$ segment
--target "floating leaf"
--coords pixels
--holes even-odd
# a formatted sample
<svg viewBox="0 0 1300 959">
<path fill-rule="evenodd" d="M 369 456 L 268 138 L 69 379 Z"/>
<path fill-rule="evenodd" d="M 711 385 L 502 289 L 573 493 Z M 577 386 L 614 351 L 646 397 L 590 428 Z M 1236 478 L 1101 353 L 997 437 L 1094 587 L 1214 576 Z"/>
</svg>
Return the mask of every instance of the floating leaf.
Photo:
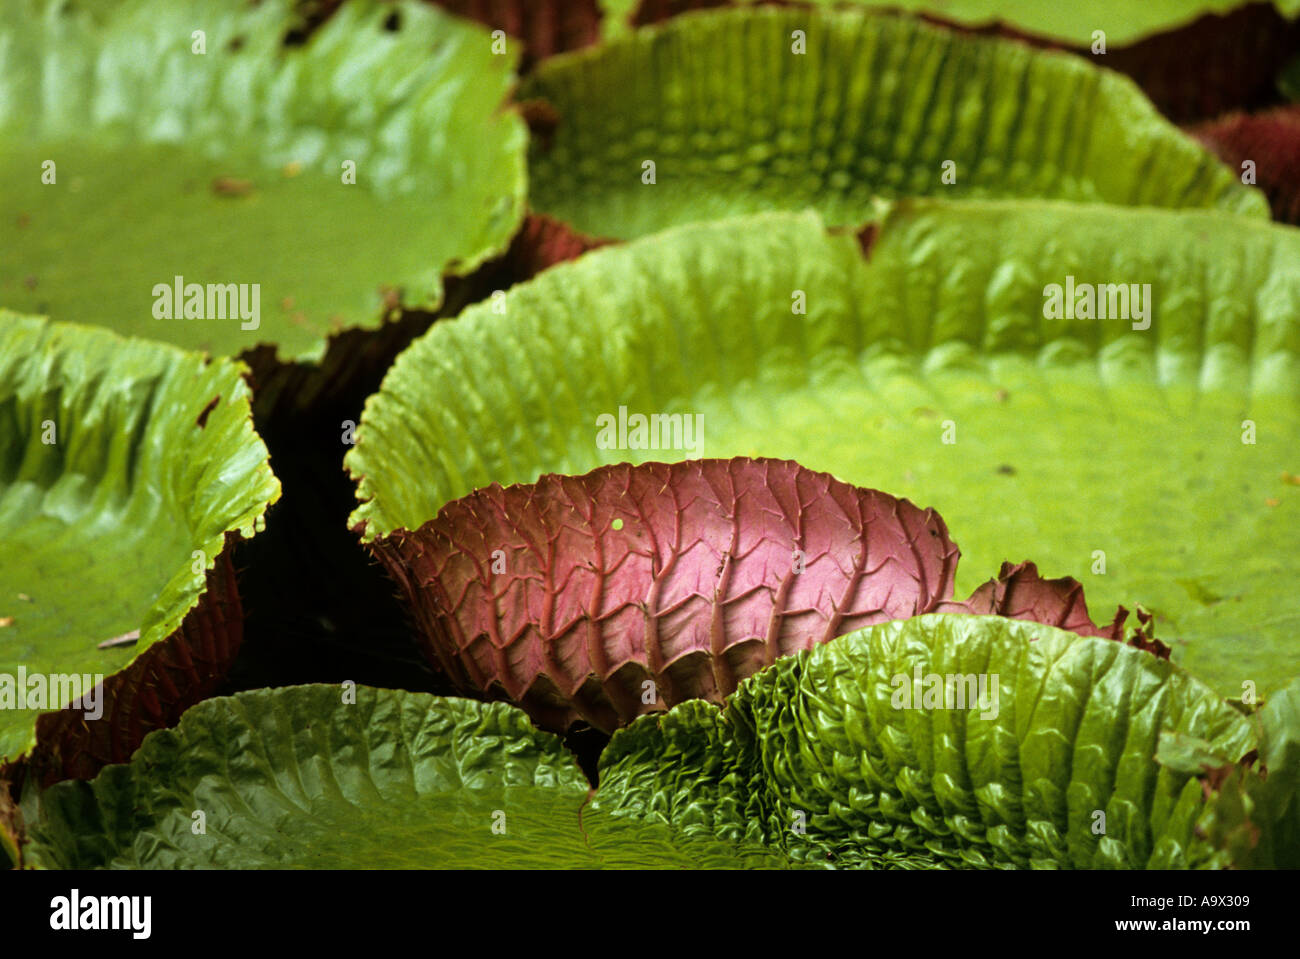
<svg viewBox="0 0 1300 959">
<path fill-rule="evenodd" d="M 743 684 L 724 709 L 696 701 L 640 720 L 615 735 L 601 760 L 601 787 L 593 805 L 613 815 L 681 825 L 683 832 L 776 846 L 797 860 L 875 867 L 1178 868 L 1227 865 L 1228 860 L 1194 832 L 1206 803 L 1195 775 L 1154 761 L 1162 733 L 1198 737 L 1218 752 L 1239 758 L 1256 744 L 1249 722 L 1204 685 L 1167 662 L 1116 642 L 1076 636 L 1051 627 L 1000 618 L 938 615 L 875 626 L 781 661 Z"/>
<path fill-rule="evenodd" d="M 589 788 L 583 775 L 558 738 L 534 730 L 520 711 L 508 706 L 356 686 L 349 703 L 338 686 L 301 686 L 206 700 L 188 712 L 177 728 L 152 735 L 129 765 L 108 767 L 94 782 L 64 782 L 43 793 L 23 860 L 28 866 L 73 868 L 598 868 L 737 868 L 788 865 L 780 853 L 706 837 L 686 838 L 663 826 L 611 818 L 586 810 Z"/>
<path fill-rule="evenodd" d="M 1294 674 L 1297 648 L 1291 582 L 1299 575 L 1300 489 L 1278 479 L 1300 459 L 1300 234 L 1292 229 L 1215 212 L 1176 212 L 1051 203 L 919 201 L 902 205 L 884 222 L 865 262 L 856 236 L 828 232 L 815 214 L 772 214 L 683 228 L 622 246 L 594 250 L 507 292 L 505 315 L 484 304 L 436 326 L 399 357 L 365 412 L 346 465 L 356 479 L 366 542 L 426 523 L 448 502 L 490 484 L 530 483 L 546 473 L 581 474 L 608 463 L 738 456 L 779 457 L 937 509 L 966 548 L 956 595 L 967 596 L 1008 557 L 1031 557 L 1047 575 L 1082 574 L 1090 600 L 1104 609 L 1137 602 L 1156 614 L 1157 634 L 1173 646 L 1173 658 L 1231 696 L 1281 689 Z M 598 444 L 602 421 L 635 415 L 702 416 L 702 445 Z M 1077 284 L 1138 295 L 1103 319 L 1051 318 L 1049 287 Z M 1141 244 L 1116 244 L 1116 236 L 1142 237 Z"/>
<path fill-rule="evenodd" d="M 601 786 L 593 795 L 557 738 L 536 731 L 516 708 L 386 690 L 316 686 L 257 691 L 200 703 L 174 729 L 153 733 L 129 765 L 109 767 L 93 782 L 62 782 L 41 794 L 23 861 L 44 867 L 501 867 L 768 868 L 789 866 L 1154 868 L 1228 865 L 1228 855 L 1195 831 L 1209 807 L 1197 777 L 1153 759 L 1162 736 L 1194 737 L 1219 754 L 1240 757 L 1257 744 L 1249 721 L 1172 664 L 1120 644 L 999 617 L 925 616 L 871 627 L 786 658 L 745 681 L 722 708 L 694 700 L 617 732 L 601 761 Z M 904 705 L 898 696 L 915 682 L 921 690 L 949 689 L 935 706 L 925 691 Z"/>
<path fill-rule="evenodd" d="M 1260 742 L 1257 761 L 1223 764 L 1223 757 L 1195 756 L 1201 767 L 1197 773 L 1210 800 L 1198 826 L 1198 833 L 1229 855 L 1234 868 L 1300 868 L 1300 682 L 1296 682 L 1272 697 L 1252 719 L 1257 728 Z M 1174 741 L 1157 756 L 1163 763 L 1186 758 L 1184 744 Z"/>
<path fill-rule="evenodd" d="M 1120 606 L 1111 622 L 1100 628 L 1094 624 L 1088 611 L 1082 584 L 1072 577 L 1048 579 L 1041 576 L 1033 562 L 1014 564 L 1004 562 L 998 576 L 982 585 L 965 601 L 943 601 L 935 607 L 934 612 L 994 615 L 1043 623 L 1083 635 L 1122 640 L 1126 637 L 1124 626 L 1129 611 Z M 1151 615 L 1138 609 L 1138 626 L 1128 644 L 1144 648 L 1161 658 L 1169 659 L 1171 649 L 1150 635 Z"/>
<path fill-rule="evenodd" d="M 0 266 L 0 303 L 232 356 L 267 343 L 282 360 L 320 361 L 329 336 L 351 329 L 377 330 L 391 306 L 435 308 L 443 298 L 443 273 L 464 274 L 505 248 L 523 213 L 525 129 L 516 112 L 504 107 L 516 54 L 493 55 L 489 33 L 426 4 L 345 3 L 299 46 L 285 44 L 299 24 L 291 1 L 133 0 L 90 8 L 51 0 L 15 0 L 0 15 L 0 176 L 8 186 L 0 201 L 0 241 L 10 253 Z"/>
<path fill-rule="evenodd" d="M 89 777 L 106 763 L 126 761 L 147 732 L 175 721 L 188 705 L 215 691 L 239 646 L 243 624 L 230 553 L 235 539 L 253 537 L 279 492 L 264 446 L 252 428 L 248 388 L 238 365 L 139 340 L 123 339 L 101 329 L 49 322 L 0 311 L 0 610 L 14 620 L 0 635 L 0 768 L 26 758 L 34 780 L 46 782 L 67 776 Z M 135 643 L 104 646 L 104 641 L 135 633 Z"/>
<path fill-rule="evenodd" d="M 1264 199 L 1159 115 L 1129 80 L 1068 55 L 1038 51 L 1017 43 L 954 33 L 910 19 L 877 14 L 765 7 L 687 15 L 588 50 L 547 60 L 520 88 L 521 101 L 544 104 L 551 117 L 530 148 L 530 205 L 593 234 L 628 239 L 680 223 L 771 209 L 815 208 L 831 223 L 856 225 L 875 215 L 874 199 L 936 194 L 948 197 L 1040 197 L 1167 207 L 1214 207 L 1263 217 Z"/>
</svg>

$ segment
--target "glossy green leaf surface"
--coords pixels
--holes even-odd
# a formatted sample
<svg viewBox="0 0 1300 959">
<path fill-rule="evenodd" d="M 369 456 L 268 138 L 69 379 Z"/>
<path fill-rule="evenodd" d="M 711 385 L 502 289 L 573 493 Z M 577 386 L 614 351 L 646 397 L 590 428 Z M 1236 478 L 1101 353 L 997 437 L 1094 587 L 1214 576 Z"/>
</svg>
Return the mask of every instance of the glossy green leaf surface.
<svg viewBox="0 0 1300 959">
<path fill-rule="evenodd" d="M 463 274 L 504 248 L 523 215 L 526 132 L 516 113 L 502 106 L 512 84 L 514 55 L 493 55 L 489 33 L 426 4 L 346 3 L 300 46 L 285 45 L 298 20 L 290 0 L 249 4 L 233 0 L 137 1 L 90 5 L 18 0 L 0 12 L 0 178 L 8 185 L 0 200 L 0 304 L 229 355 L 273 343 L 285 359 L 317 359 L 333 330 L 377 327 L 393 294 L 406 306 L 434 307 L 441 301 L 443 273 Z M 226 301 L 225 285 L 243 285 L 238 309 Z M 163 296 L 182 277 L 180 298 Z"/>
<path fill-rule="evenodd" d="M 784 660 L 745 682 L 723 709 L 696 701 L 641 720 L 617 734 L 603 756 L 597 808 L 672 824 L 686 831 L 773 844 L 797 859 L 873 867 L 1180 868 L 1225 865 L 1227 860 L 1194 832 L 1206 800 L 1194 775 L 1162 765 L 1154 759 L 1161 735 L 1173 732 L 1202 739 L 1217 750 L 1238 758 L 1256 745 L 1249 721 L 1189 674 L 1143 651 L 1030 623 L 997 618 L 936 615 L 874 626 Z"/>
<path fill-rule="evenodd" d="M 866 261 L 854 236 L 828 232 L 815 214 L 772 214 L 689 227 L 589 254 L 508 292 L 503 314 L 484 304 L 434 328 L 401 356 L 368 406 L 346 465 L 357 479 L 366 540 L 426 522 L 446 503 L 488 483 L 532 482 L 547 472 L 581 474 L 603 463 L 736 456 L 778 456 L 940 511 L 963 554 L 955 593 L 965 595 L 1007 560 L 1034 559 L 1045 576 L 1079 575 L 1095 608 L 1146 604 L 1175 659 L 1228 696 L 1278 690 L 1296 674 L 1298 613 L 1290 585 L 1300 572 L 1294 543 L 1300 534 L 1300 487 L 1286 479 L 1300 472 L 1300 233 L 1230 215 L 1048 203 L 916 201 L 893 211 Z M 1081 285 L 1138 284 L 1147 317 L 1048 318 L 1046 288 L 1072 277 Z M 601 443 L 601 424 L 637 414 L 700 416 L 698 444 Z M 1141 237 L 1141 244 L 1116 244 L 1115 236 Z"/>
<path fill-rule="evenodd" d="M 43 867 L 108 868 L 680 868 L 781 866 L 788 862 L 781 854 L 707 837 L 680 837 L 668 827 L 586 812 L 587 781 L 558 738 L 532 729 L 523 713 L 509 706 L 364 687 L 300 686 L 207 700 L 186 713 L 177 729 L 151 734 L 130 765 L 108 767 L 94 782 L 64 782 L 45 792 L 25 862 Z"/>
<path fill-rule="evenodd" d="M 959 34 L 910 19 L 853 10 L 833 11 L 764 7 L 683 15 L 592 49 L 547 60 L 521 87 L 520 99 L 543 101 L 552 115 L 530 147 L 530 205 L 596 236 L 631 238 L 681 223 L 772 209 L 816 208 L 832 224 L 859 224 L 873 217 L 875 199 L 939 194 L 945 198 L 1030 197 L 1168 207 L 1212 207 L 1266 218 L 1265 199 L 1162 117 L 1130 80 L 1068 54 L 1038 51 L 1014 42 Z"/>
<path fill-rule="evenodd" d="M 937 615 L 881 624 L 785 659 L 744 682 L 723 708 L 694 700 L 617 732 L 601 761 L 601 788 L 594 794 L 556 737 L 536 731 L 514 707 L 363 687 L 309 686 L 257 691 L 205 701 L 189 711 L 176 729 L 153 733 L 129 765 L 108 767 L 94 782 L 63 782 L 41 794 L 24 861 L 43 867 L 329 867 L 776 868 L 795 866 L 891 868 L 1024 866 L 1081 868 L 1208 867 L 1228 865 L 1229 854 L 1195 832 L 1209 807 L 1196 774 L 1154 759 L 1162 735 L 1195 738 L 1217 753 L 1242 757 L 1259 742 L 1250 721 L 1185 672 L 1141 650 L 1036 624 L 998 618 Z M 1279 836 L 1272 819 L 1260 820 L 1269 837 Z"/>
<path fill-rule="evenodd" d="M 1226 14 L 1245 5 L 1247 0 L 1094 0 L 1086 4 L 1026 2 L 1022 0 L 893 0 L 889 2 L 850 0 L 854 5 L 931 15 L 973 27 L 1002 23 L 1031 34 L 1079 46 L 1092 46 L 1094 31 L 1103 31 L 1109 44 L 1129 44 L 1151 35 L 1176 29 L 1208 14 Z M 606 26 L 606 33 L 617 33 L 617 25 L 637 8 L 643 0 L 602 0 L 602 6 L 612 22 Z M 1285 17 L 1293 18 L 1300 13 L 1300 3 L 1295 0 L 1273 0 L 1272 6 Z M 806 0 L 810 6 L 843 6 L 845 0 Z"/>
<path fill-rule="evenodd" d="M 237 364 L 142 340 L 124 339 L 99 328 L 57 323 L 0 311 L 0 622 L 0 675 L 13 681 L 0 714 L 0 760 L 18 759 L 33 745 L 36 715 L 68 704 L 48 684 L 38 707 L 19 708 L 18 676 L 31 676 L 112 675 L 175 631 L 205 591 L 205 575 L 222 552 L 228 531 L 250 538 L 261 528 L 265 511 L 281 492 L 269 466 L 267 449 L 252 427 L 248 387 Z M 139 630 L 136 643 L 100 649 L 98 644 Z"/>
</svg>

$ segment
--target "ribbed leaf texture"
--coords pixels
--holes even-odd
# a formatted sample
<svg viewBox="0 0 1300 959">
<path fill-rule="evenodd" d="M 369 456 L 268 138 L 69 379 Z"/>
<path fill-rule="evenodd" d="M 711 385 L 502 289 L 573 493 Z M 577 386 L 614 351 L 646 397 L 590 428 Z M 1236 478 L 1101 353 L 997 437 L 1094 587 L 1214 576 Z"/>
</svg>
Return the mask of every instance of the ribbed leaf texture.
<svg viewBox="0 0 1300 959">
<path fill-rule="evenodd" d="M 559 739 L 536 730 L 515 707 L 348 685 L 260 690 L 202 702 L 175 729 L 154 733 L 128 764 L 109 767 L 93 782 L 62 782 L 42 794 L 23 862 L 37 867 L 635 867 L 1117 867 L 1294 865 L 1298 852 L 1296 791 L 1300 724 L 1294 691 L 1271 699 L 1257 717 L 1244 717 L 1176 666 L 1117 643 L 1005 618 L 938 615 L 874 626 L 784 659 L 741 684 L 723 708 L 695 700 L 617 732 L 603 758 L 595 796 Z M 954 678 L 951 702 L 933 699 L 931 675 Z M 918 681 L 922 689 L 906 702 L 899 693 Z"/>
<path fill-rule="evenodd" d="M 608 731 L 640 714 L 697 697 L 719 702 L 744 678 L 784 656 L 863 626 L 920 614 L 951 595 L 958 552 L 938 514 L 877 491 L 860 489 L 787 461 L 743 459 L 612 465 L 579 477 L 547 475 L 534 484 L 489 487 L 447 505 L 434 520 L 415 532 L 399 531 L 373 545 L 415 609 L 430 656 L 463 686 L 508 695 L 550 728 L 562 729 L 577 718 Z"/>
<path fill-rule="evenodd" d="M 1069 54 L 1034 50 L 1020 43 L 957 33 L 907 18 L 853 10 L 753 7 L 690 14 L 630 33 L 595 48 L 548 59 L 522 84 L 518 97 L 547 104 L 547 134 L 530 144 L 529 199 L 533 209 L 562 218 L 587 233 L 623 238 L 645 235 L 672 225 L 754 211 L 813 207 L 832 223 L 858 224 L 875 215 L 875 197 L 1036 197 L 1146 206 L 1211 207 L 1263 217 L 1265 200 L 1159 114 L 1130 80 Z"/>
<path fill-rule="evenodd" d="M 621 867 L 662 869 L 780 867 L 791 863 L 780 851 L 697 835 L 688 837 L 659 823 L 597 815 L 585 810 L 589 784 L 559 738 L 537 731 L 516 708 L 386 689 L 322 685 L 259 690 L 207 700 L 188 712 L 176 728 L 153 734 L 129 764 L 111 766 L 92 782 L 62 782 L 44 793 L 23 854 L 24 864 L 40 868 L 580 868 Z"/>
<path fill-rule="evenodd" d="M 573 812 L 586 793 L 586 782 L 558 740 L 531 729 L 521 714 L 498 704 L 488 706 L 383 690 L 306 686 L 208 700 L 186 715 L 177 728 L 150 737 L 133 764 L 111 767 L 92 783 L 65 783 L 45 793 L 41 821 L 32 825 L 34 847 L 25 857 L 31 864 L 48 866 L 259 867 L 295 864 L 416 867 L 439 846 L 447 856 L 464 843 L 467 853 L 491 837 L 491 804 L 475 801 L 478 795 L 504 805 L 511 788 L 545 787 Z M 475 830 L 457 816 L 454 804 L 437 805 L 441 794 L 461 796 L 463 809 L 481 808 Z M 207 831 L 196 836 L 190 828 L 192 810 L 205 812 Z M 555 822 L 549 836 L 573 843 L 569 823 Z M 492 856 L 490 843 L 480 854 Z"/>
<path fill-rule="evenodd" d="M 961 29 L 1016 39 L 1040 47 L 1069 50 L 1106 68 L 1132 77 L 1163 114 L 1178 123 L 1210 117 L 1231 109 L 1250 109 L 1270 102 L 1276 95 L 1274 80 L 1279 68 L 1294 54 L 1300 33 L 1296 0 L 1279 0 L 1275 3 L 1244 0 L 1156 3 L 1145 0 L 1093 0 L 1087 4 L 1018 2 L 1014 0 L 895 0 L 887 5 L 868 0 L 849 0 L 858 5 L 896 8 Z M 642 25 L 657 23 L 692 10 L 737 5 L 736 0 L 604 0 L 612 16 L 605 32 L 613 32 L 614 23 Z M 1093 52 L 1095 30 L 1105 33 L 1106 50 Z M 844 0 L 812 0 L 812 5 L 845 5 Z"/>
<path fill-rule="evenodd" d="M 794 858 L 846 866 L 935 867 L 1179 868 L 1228 865 L 1231 857 L 1197 832 L 1197 820 L 1208 812 L 1206 792 L 1194 773 L 1153 761 L 1163 733 L 1194 737 L 1218 754 L 1244 758 L 1258 743 L 1249 721 L 1206 686 L 1164 660 L 1116 642 L 1080 637 L 1051 627 L 996 617 L 933 615 L 873 627 L 785 660 L 744 683 L 722 711 L 708 703 L 687 703 L 662 716 L 645 717 L 615 735 L 601 760 L 597 810 L 672 824 L 688 835 L 699 833 L 778 846 Z"/>
<path fill-rule="evenodd" d="M 237 540 L 250 538 L 263 528 L 265 512 L 281 495 L 265 446 L 252 426 L 248 388 L 239 364 L 101 330 L 0 312 L 0 674 L 9 680 L 0 697 L 0 780 L 15 774 L 12 764 L 27 756 L 38 781 L 93 774 L 105 763 L 126 761 L 148 731 L 173 723 L 185 708 L 216 689 L 239 648 L 243 624 L 231 553 Z M 103 676 L 103 714 L 67 708 L 78 694 L 50 678 L 75 676 L 89 683 Z M 15 691 L 21 671 L 47 678 L 50 697 L 18 703 Z M 102 642 L 133 635 L 135 639 L 103 647 Z"/>
<path fill-rule="evenodd" d="M 967 597 L 1006 560 L 1033 559 L 1046 574 L 1084 573 L 1090 600 L 1107 608 L 1139 603 L 1157 614 L 1158 635 L 1175 640 L 1174 659 L 1234 697 L 1249 680 L 1263 693 L 1279 690 L 1294 676 L 1297 637 L 1282 613 L 1293 604 L 1300 487 L 1289 482 L 1300 456 L 1300 230 L 1228 214 L 1049 202 L 912 200 L 898 203 L 881 224 L 866 258 L 852 231 L 828 231 L 816 214 L 768 214 L 689 226 L 590 252 L 548 271 L 428 331 L 398 358 L 367 405 L 346 463 L 356 481 L 366 541 L 425 524 L 448 502 L 490 484 L 530 483 L 549 473 L 580 474 L 613 462 L 762 455 L 789 460 L 938 509 L 966 552 L 955 588 Z M 619 410 L 700 417 L 705 441 L 697 451 L 592 442 L 599 416 Z M 1118 298 L 1105 318 L 1051 314 L 1044 293 L 1074 284 L 1131 295 L 1127 317 Z M 1116 243 L 1116 235 L 1142 236 L 1142 244 Z"/>
<path fill-rule="evenodd" d="M 1009 618 L 1029 620 L 1056 626 L 1082 635 L 1101 636 L 1116 639 L 1121 637 L 1124 616 L 1121 612 L 1109 626 L 1100 629 L 1094 625 L 1089 616 L 1081 584 L 1070 578 L 1047 580 L 1038 575 L 1035 563 L 1016 564 L 1004 563 L 997 577 L 982 585 L 967 600 L 940 603 L 937 612 L 999 615 Z"/>
<path fill-rule="evenodd" d="M 1266 16 L 1271 27 L 1294 19 L 1300 11 L 1298 0 L 1169 0 L 1160 3 L 1141 0 L 1095 0 L 1088 4 L 1034 4 L 1008 0 L 896 0 L 886 5 L 870 0 L 805 0 L 796 7 L 838 6 L 887 7 L 976 29 L 1000 30 L 1076 46 L 1088 46 L 1094 30 L 1103 29 L 1107 39 L 1107 57 L 1118 47 L 1128 47 L 1148 38 L 1175 36 L 1192 25 L 1244 15 Z M 610 27 L 616 23 L 651 24 L 694 10 L 717 7 L 765 4 L 781 5 L 782 0 L 603 0 Z"/>
</svg>

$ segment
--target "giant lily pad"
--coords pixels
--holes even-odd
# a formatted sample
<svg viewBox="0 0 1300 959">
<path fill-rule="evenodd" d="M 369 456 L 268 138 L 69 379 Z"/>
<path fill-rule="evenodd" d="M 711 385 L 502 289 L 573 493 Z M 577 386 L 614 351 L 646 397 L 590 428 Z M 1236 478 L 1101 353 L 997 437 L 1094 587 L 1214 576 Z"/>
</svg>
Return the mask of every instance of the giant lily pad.
<svg viewBox="0 0 1300 959">
<path fill-rule="evenodd" d="M 1141 602 L 1157 614 L 1157 634 L 1174 645 L 1173 658 L 1228 695 L 1254 702 L 1295 675 L 1297 613 L 1290 585 L 1300 571 L 1294 546 L 1300 526 L 1300 232 L 1223 213 L 1157 211 L 1074 204 L 927 201 L 901 205 L 884 224 L 867 261 L 855 236 L 829 232 L 815 214 L 773 214 L 690 227 L 586 254 L 508 292 L 501 311 L 486 303 L 430 330 L 400 357 L 367 409 L 348 460 L 362 503 L 352 516 L 370 543 L 401 529 L 417 530 L 449 502 L 492 483 L 528 483 L 547 473 L 580 474 L 603 464 L 711 456 L 776 456 L 936 508 L 966 551 L 956 590 L 965 596 L 1007 557 L 1036 559 L 1045 575 L 1082 574 L 1090 600 L 1103 607 Z M 1130 315 L 1096 319 L 1051 319 L 1049 286 L 1139 283 Z M 600 443 L 602 424 L 657 414 L 703 417 L 699 444 Z"/>
<path fill-rule="evenodd" d="M 213 692 L 239 647 L 243 623 L 230 555 L 232 540 L 255 535 L 279 490 L 265 447 L 252 428 L 248 389 L 239 365 L 96 329 L 0 312 L 0 708 L 0 768 L 28 756 L 37 780 L 93 775 L 105 763 L 126 761 L 148 731 L 175 721 L 189 704 Z"/>
<path fill-rule="evenodd" d="M 1244 821 L 1190 770 L 1154 759 L 1160 743 L 1174 736 L 1236 761 L 1258 745 L 1251 722 L 1171 664 L 1124 645 L 997 617 L 927 616 L 872 627 L 785 659 L 744 682 L 724 708 L 696 701 L 639 721 L 615 735 L 601 762 L 601 785 L 594 795 L 556 737 L 537 732 L 514 707 L 358 687 L 290 687 L 209 700 L 191 710 L 176 729 L 153 733 L 129 765 L 108 768 L 94 782 L 60 783 L 40 796 L 25 862 L 45 867 L 515 867 L 1042 866 L 1124 868 L 1229 865 L 1233 854 L 1197 828 L 1214 818 L 1227 829 Z M 1263 836 L 1291 842 L 1269 815 L 1254 821 Z M 916 680 L 916 701 L 898 698 Z M 951 674 L 948 694 L 932 693 Z"/>
<path fill-rule="evenodd" d="M 551 58 L 521 86 L 520 98 L 534 101 L 539 130 L 530 149 L 530 204 L 593 235 L 628 238 L 687 221 L 769 209 L 817 208 L 831 223 L 859 223 L 871 215 L 873 198 L 924 195 L 951 197 L 1036 197 L 1173 207 L 1211 207 L 1265 216 L 1265 199 L 1161 117 L 1130 80 L 1071 56 L 1034 50 L 1018 43 L 953 33 L 910 19 L 850 11 L 757 8 L 686 15 L 588 50 Z"/>
<path fill-rule="evenodd" d="M 62 783 L 43 793 L 24 863 L 41 867 L 376 868 L 592 868 L 605 865 L 675 868 L 770 866 L 787 863 L 779 853 L 707 837 L 681 837 L 665 826 L 583 813 L 590 787 L 559 739 L 531 728 L 524 714 L 509 706 L 364 687 L 306 686 L 257 691 L 207 700 L 188 712 L 177 728 L 152 735 L 129 765 L 110 767 L 93 782 Z"/>
<path fill-rule="evenodd" d="M 503 692 L 550 728 L 563 730 L 577 718 L 610 732 L 641 713 L 699 696 L 720 702 L 744 678 L 781 656 L 867 624 L 917 615 L 950 598 L 957 551 L 938 515 L 875 490 L 862 490 L 788 462 L 738 459 L 606 467 L 581 477 L 546 476 L 537 484 L 489 488 L 447 505 L 432 524 L 376 542 L 377 551 L 415 608 L 429 657 L 470 691 Z"/>
<path fill-rule="evenodd" d="M 854 6 L 910 13 L 960 30 L 1008 36 L 1031 45 L 1066 50 L 1133 78 L 1164 115 L 1178 123 L 1211 118 L 1232 109 L 1251 109 L 1275 102 L 1280 82 L 1278 75 L 1293 56 L 1300 36 L 1300 2 L 1284 0 L 1271 4 L 1248 0 L 1210 0 L 1200 3 L 1177 0 L 1104 0 L 1088 4 L 1028 3 L 1018 0 L 906 0 L 897 3 L 848 0 Z M 605 0 L 608 14 L 602 30 L 608 36 L 620 35 L 634 25 L 657 23 L 690 10 L 720 6 L 719 0 Z M 811 0 L 808 6 L 843 6 L 847 0 Z"/>
<path fill-rule="evenodd" d="M 301 45 L 286 44 L 300 23 L 291 0 L 186 0 L 180 3 L 136 0 L 90 5 L 51 0 L 15 0 L 0 15 L 0 176 L 8 186 L 0 200 L 0 241 L 8 252 L 0 268 L 0 302 L 16 309 L 106 325 L 116 330 L 232 356 L 268 343 L 286 360 L 319 360 L 329 335 L 350 328 L 375 329 L 391 306 L 434 307 L 442 300 L 444 273 L 461 274 L 505 248 L 523 213 L 525 128 L 514 111 L 502 107 L 511 85 L 515 53 L 494 54 L 489 32 L 425 4 L 358 1 L 343 5 Z"/>
<path fill-rule="evenodd" d="M 1162 739 L 1173 735 L 1192 738 L 1237 762 L 1258 743 L 1250 723 L 1203 684 L 1165 661 L 1117 643 L 1075 636 L 1046 626 L 991 617 L 925 616 L 870 628 L 782 661 L 742 685 L 723 710 L 698 701 L 640 720 L 616 735 L 601 760 L 601 789 L 593 805 L 608 812 L 680 824 L 685 831 L 777 846 L 796 858 L 850 865 L 1118 868 L 1179 868 L 1228 865 L 1232 857 L 1196 831 L 1208 807 L 1202 785 L 1191 772 L 1154 761 Z"/>
<path fill-rule="evenodd" d="M 971 26 L 1006 24 L 1032 34 L 1080 45 L 1091 43 L 1094 30 L 1103 30 L 1109 43 L 1126 44 L 1157 33 L 1175 29 L 1207 14 L 1226 14 L 1248 4 L 1245 0 L 1095 0 L 1087 4 L 1020 3 L 1015 0 L 889 0 L 885 2 L 854 0 L 858 5 L 928 14 Z M 602 0 L 610 20 L 618 21 L 641 9 L 684 5 L 673 0 Z M 1283 16 L 1295 18 L 1300 12 L 1300 3 L 1295 0 L 1273 0 L 1271 6 Z M 803 0 L 810 6 L 844 5 L 845 0 Z M 696 0 L 695 6 L 709 6 L 708 0 Z M 763 0 L 741 0 L 742 4 Z"/>
</svg>

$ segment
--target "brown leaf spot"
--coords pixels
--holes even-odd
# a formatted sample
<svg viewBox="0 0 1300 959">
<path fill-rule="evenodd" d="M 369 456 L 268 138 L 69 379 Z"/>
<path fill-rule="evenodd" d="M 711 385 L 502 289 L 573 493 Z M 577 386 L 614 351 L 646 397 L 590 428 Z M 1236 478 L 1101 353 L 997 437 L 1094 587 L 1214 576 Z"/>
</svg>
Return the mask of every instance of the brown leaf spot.
<svg viewBox="0 0 1300 959">
<path fill-rule="evenodd" d="M 401 302 L 401 292 L 398 288 L 387 285 L 382 285 L 379 290 L 383 306 L 387 310 L 395 310 L 400 308 Z"/>
<path fill-rule="evenodd" d="M 251 180 L 223 176 L 215 178 L 212 182 L 212 191 L 219 196 L 243 196 L 252 192 L 253 184 Z"/>
<path fill-rule="evenodd" d="M 212 398 L 199 414 L 196 420 L 196 425 L 201 429 L 205 428 L 209 416 L 219 403 L 221 397 L 220 394 Z"/>
</svg>

